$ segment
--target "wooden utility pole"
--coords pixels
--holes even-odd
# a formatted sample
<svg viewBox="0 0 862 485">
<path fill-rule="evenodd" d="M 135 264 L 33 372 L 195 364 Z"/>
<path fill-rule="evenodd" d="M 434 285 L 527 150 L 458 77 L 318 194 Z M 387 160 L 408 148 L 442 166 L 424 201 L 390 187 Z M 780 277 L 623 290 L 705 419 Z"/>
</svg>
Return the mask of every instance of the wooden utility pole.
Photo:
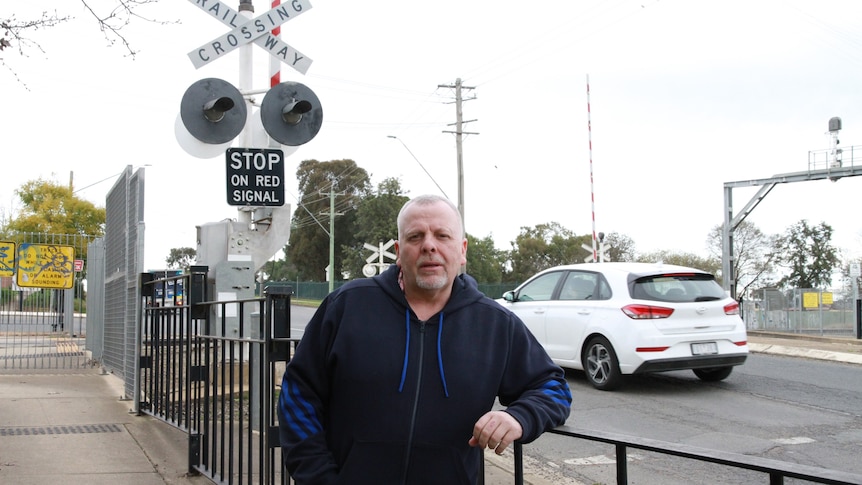
<svg viewBox="0 0 862 485">
<path fill-rule="evenodd" d="M 456 150 L 457 162 L 458 184 L 458 200 L 457 205 L 462 221 L 462 229 L 466 236 L 466 229 L 464 201 L 463 151 L 462 148 L 462 135 L 471 134 L 479 135 L 475 132 L 467 132 L 463 131 L 463 125 L 477 120 L 463 121 L 462 104 L 462 90 L 471 90 L 476 88 L 472 87 L 463 86 L 461 78 L 457 78 L 454 85 L 438 85 L 439 88 L 447 88 L 455 90 L 456 122 L 454 123 L 455 131 L 450 131 L 444 130 L 443 133 L 454 133 L 456 136 Z M 475 96 L 466 100 L 475 99 Z"/>
</svg>

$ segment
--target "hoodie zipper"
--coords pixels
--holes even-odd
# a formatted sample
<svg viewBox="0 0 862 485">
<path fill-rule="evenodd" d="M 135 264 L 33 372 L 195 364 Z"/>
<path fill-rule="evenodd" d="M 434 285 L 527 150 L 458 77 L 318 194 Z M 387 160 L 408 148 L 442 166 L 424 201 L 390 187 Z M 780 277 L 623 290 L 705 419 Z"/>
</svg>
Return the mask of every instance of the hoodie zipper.
<svg viewBox="0 0 862 485">
<path fill-rule="evenodd" d="M 415 427 L 421 387 L 422 382 L 424 355 L 424 344 L 426 325 L 426 321 L 420 321 L 419 334 L 420 335 L 419 344 L 418 374 L 411 418 L 409 429 L 408 438 L 402 477 L 401 484 L 406 484 L 407 476 L 408 472 Z"/>
</svg>

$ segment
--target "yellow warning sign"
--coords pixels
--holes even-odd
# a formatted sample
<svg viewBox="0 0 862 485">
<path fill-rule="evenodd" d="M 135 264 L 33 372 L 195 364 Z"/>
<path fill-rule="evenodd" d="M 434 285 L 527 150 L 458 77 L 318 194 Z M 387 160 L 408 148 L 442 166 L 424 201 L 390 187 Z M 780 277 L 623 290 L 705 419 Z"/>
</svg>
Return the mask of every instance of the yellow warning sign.
<svg viewBox="0 0 862 485">
<path fill-rule="evenodd" d="M 14 275 L 14 266 L 16 249 L 16 245 L 14 242 L 6 241 L 0 241 L 0 277 L 8 277 Z"/>
<path fill-rule="evenodd" d="M 20 243 L 17 253 L 17 284 L 22 287 L 29 287 L 63 289 L 72 289 L 74 282 L 74 247 L 59 245 Z"/>
</svg>

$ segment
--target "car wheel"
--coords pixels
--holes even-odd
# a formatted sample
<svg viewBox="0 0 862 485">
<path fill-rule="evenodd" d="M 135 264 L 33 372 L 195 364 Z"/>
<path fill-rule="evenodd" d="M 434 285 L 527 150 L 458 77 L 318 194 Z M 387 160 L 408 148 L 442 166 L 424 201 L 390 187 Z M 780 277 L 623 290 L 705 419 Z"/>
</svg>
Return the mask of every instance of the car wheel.
<svg viewBox="0 0 862 485">
<path fill-rule="evenodd" d="M 584 349 L 582 356 L 582 363 L 586 376 L 589 381 L 596 389 L 603 390 L 612 390 L 617 388 L 621 383 L 622 378 L 617 358 L 614 350 L 606 338 L 602 337 L 594 337 L 588 343 Z"/>
<path fill-rule="evenodd" d="M 722 367 L 699 369 L 693 369 L 694 374 L 703 381 L 708 382 L 717 382 L 726 379 L 731 373 L 734 367 L 730 366 Z"/>
</svg>

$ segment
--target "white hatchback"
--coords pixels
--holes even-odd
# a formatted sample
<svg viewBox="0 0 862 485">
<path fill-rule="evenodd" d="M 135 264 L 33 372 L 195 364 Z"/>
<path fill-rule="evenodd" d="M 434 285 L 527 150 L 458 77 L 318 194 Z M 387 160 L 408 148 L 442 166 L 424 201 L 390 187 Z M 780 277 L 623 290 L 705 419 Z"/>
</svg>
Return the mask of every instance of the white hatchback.
<svg viewBox="0 0 862 485">
<path fill-rule="evenodd" d="M 740 316 L 738 303 L 728 296 L 710 273 L 691 268 L 664 264 L 609 262 L 558 266 L 538 273 L 514 290 L 506 292 L 498 302 L 521 318 L 558 365 L 584 371 L 591 384 L 599 390 L 613 390 L 622 383 L 622 375 L 690 369 L 703 381 L 718 381 L 729 377 L 734 366 L 744 364 L 748 354 L 746 328 Z"/>
</svg>

